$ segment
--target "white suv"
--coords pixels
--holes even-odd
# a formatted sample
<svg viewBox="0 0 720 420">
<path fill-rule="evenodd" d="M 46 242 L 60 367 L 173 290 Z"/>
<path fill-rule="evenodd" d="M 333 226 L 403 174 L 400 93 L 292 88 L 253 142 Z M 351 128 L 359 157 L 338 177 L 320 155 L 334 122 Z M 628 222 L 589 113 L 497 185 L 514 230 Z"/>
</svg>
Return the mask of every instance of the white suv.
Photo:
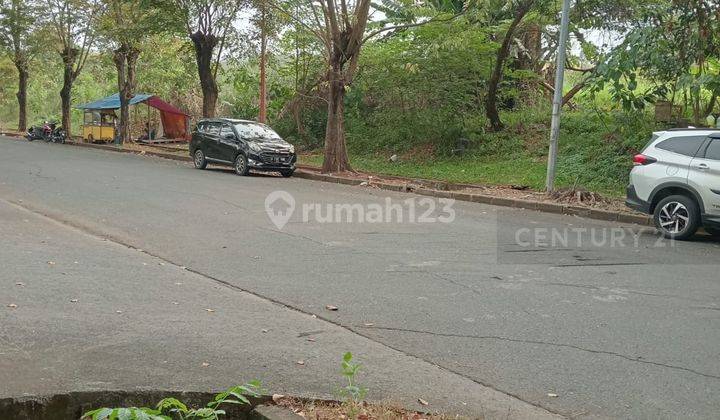
<svg viewBox="0 0 720 420">
<path fill-rule="evenodd" d="M 653 215 L 656 226 L 665 237 L 676 239 L 686 239 L 695 234 L 701 225 L 709 234 L 720 235 L 720 129 L 671 129 L 654 133 L 652 139 L 642 152 L 634 157 L 634 167 L 630 174 L 630 184 L 627 189 L 626 205 L 642 212 Z"/>
</svg>

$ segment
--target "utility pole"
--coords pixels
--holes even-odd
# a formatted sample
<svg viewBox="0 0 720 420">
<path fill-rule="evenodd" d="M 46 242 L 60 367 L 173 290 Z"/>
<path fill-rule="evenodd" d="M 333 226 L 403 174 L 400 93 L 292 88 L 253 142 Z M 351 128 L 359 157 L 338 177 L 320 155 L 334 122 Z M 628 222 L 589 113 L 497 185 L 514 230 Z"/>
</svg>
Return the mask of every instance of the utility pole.
<svg viewBox="0 0 720 420">
<path fill-rule="evenodd" d="M 265 124 L 267 121 L 267 87 L 266 82 L 267 74 L 266 76 L 267 58 L 267 21 L 268 17 L 266 13 L 266 5 L 264 1 L 260 5 L 260 33 L 261 37 L 260 62 L 260 75 L 259 98 L 259 107 L 258 122 Z"/>
<path fill-rule="evenodd" d="M 563 93 L 564 72 L 565 68 L 566 47 L 569 29 L 569 18 L 570 0 L 563 0 L 560 33 L 560 38 L 558 48 L 553 102 L 551 128 L 547 170 L 546 187 L 546 192 L 552 192 L 554 189 L 558 144 Z"/>
</svg>

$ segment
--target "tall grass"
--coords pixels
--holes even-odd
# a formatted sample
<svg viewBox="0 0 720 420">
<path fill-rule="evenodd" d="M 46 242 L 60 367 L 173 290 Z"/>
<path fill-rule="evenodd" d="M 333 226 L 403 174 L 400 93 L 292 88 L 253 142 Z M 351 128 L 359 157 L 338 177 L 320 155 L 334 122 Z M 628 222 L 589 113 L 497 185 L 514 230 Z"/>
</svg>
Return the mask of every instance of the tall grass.
<svg viewBox="0 0 720 420">
<path fill-rule="evenodd" d="M 542 190 L 545 180 L 550 111 L 549 106 L 543 105 L 503 112 L 502 118 L 507 128 L 500 132 L 485 131 L 484 118 L 478 118 L 475 124 L 466 124 L 464 129 L 455 136 L 469 139 L 469 148 L 460 156 L 453 156 L 450 152 L 455 145 L 454 141 L 431 141 L 420 142 L 386 141 L 394 135 L 406 139 L 409 132 L 418 131 L 417 138 L 424 135 L 420 128 L 409 125 L 403 120 L 384 119 L 386 125 L 382 129 L 382 134 L 375 135 L 365 127 L 358 129 L 355 125 L 348 126 L 348 140 L 352 163 L 357 169 L 385 174 L 436 179 L 465 183 L 518 184 Z M 565 110 L 562 117 L 558 163 L 558 186 L 582 188 L 614 196 L 621 195 L 627 182 L 633 154 L 642 149 L 654 130 L 660 129 L 649 113 L 603 110 L 593 107 L 584 106 L 573 110 Z M 304 163 L 321 164 L 321 156 L 303 156 Z M 399 162 L 390 162 L 389 157 L 397 153 L 400 157 Z"/>
</svg>

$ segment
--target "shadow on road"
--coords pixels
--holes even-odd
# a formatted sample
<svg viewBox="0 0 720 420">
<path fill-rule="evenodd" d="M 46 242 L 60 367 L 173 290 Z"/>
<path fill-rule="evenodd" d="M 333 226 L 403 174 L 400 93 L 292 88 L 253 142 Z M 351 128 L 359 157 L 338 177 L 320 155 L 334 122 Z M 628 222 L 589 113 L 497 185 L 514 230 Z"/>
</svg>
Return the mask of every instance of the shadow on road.
<svg viewBox="0 0 720 420">
<path fill-rule="evenodd" d="M 209 165 L 205 170 L 212 172 L 221 173 L 225 173 L 229 174 L 236 175 L 233 168 L 227 167 L 215 166 L 211 167 Z M 278 173 L 274 172 L 256 172 L 251 170 L 248 176 L 253 177 L 264 177 L 279 178 L 283 177 Z"/>
</svg>

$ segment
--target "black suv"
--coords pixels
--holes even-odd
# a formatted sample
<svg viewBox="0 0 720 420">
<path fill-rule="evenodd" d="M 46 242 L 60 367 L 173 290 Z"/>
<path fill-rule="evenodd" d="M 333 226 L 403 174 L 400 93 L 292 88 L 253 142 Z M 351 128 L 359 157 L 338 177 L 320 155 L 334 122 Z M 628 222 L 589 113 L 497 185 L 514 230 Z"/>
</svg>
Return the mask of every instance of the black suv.
<svg viewBox="0 0 720 420">
<path fill-rule="evenodd" d="M 258 122 L 243 120 L 223 118 L 201 119 L 192 134 L 189 150 L 196 168 L 203 169 L 210 163 L 232 165 L 238 175 L 247 175 L 250 169 L 264 171 L 273 171 L 278 172 L 285 177 L 289 177 L 294 173 L 297 157 L 293 146 L 285 141 L 269 127 Z"/>
</svg>

